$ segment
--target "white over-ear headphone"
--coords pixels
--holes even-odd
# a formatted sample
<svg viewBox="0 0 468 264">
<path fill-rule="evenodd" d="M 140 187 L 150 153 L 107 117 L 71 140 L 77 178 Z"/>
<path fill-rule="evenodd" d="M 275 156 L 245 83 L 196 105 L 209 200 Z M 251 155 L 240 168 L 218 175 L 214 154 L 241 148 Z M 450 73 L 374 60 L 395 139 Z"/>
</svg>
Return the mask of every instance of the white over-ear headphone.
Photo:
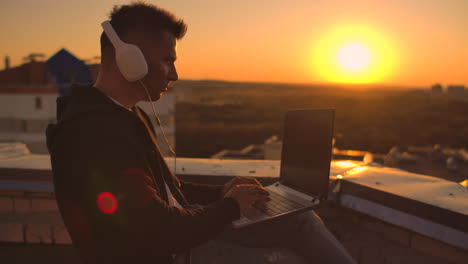
<svg viewBox="0 0 468 264">
<path fill-rule="evenodd" d="M 109 20 L 102 22 L 101 24 L 107 36 L 110 40 L 114 47 L 115 53 L 116 62 L 120 71 L 126 80 L 131 82 L 140 80 L 145 77 L 148 72 L 148 68 L 147 63 L 142 52 L 139 47 L 135 45 L 126 43 L 121 40 L 115 31 Z"/>
</svg>

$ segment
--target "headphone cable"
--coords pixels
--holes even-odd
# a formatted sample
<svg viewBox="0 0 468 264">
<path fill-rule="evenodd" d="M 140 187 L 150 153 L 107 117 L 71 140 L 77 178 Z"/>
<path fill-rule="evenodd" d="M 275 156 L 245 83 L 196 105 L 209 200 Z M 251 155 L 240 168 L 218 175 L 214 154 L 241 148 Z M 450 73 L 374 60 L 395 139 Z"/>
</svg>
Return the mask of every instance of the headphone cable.
<svg viewBox="0 0 468 264">
<path fill-rule="evenodd" d="M 157 114 L 156 113 L 155 107 L 152 100 L 147 88 L 141 80 L 138 80 L 139 82 L 143 87 L 147 95 L 150 102 L 153 113 L 160 130 L 166 143 L 168 147 L 168 148 L 174 157 L 174 174 L 177 175 L 176 172 L 176 162 L 177 156 L 175 150 L 171 147 L 165 134 L 163 128 L 162 130 L 161 122 Z"/>
</svg>

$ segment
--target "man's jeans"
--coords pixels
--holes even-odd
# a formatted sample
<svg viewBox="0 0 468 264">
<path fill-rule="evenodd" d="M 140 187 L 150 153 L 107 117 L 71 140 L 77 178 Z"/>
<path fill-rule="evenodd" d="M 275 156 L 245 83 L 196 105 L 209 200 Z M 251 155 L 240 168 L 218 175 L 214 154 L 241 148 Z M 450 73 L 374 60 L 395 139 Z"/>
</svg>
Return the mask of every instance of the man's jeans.
<svg viewBox="0 0 468 264">
<path fill-rule="evenodd" d="M 192 249 L 192 264 L 229 263 L 286 263 L 290 264 L 297 263 L 317 263 L 338 264 L 356 263 L 340 243 L 329 231 L 325 226 L 319 216 L 312 210 L 306 212 L 276 219 L 269 222 L 261 223 L 240 229 L 236 230 L 231 229 L 224 232 L 214 240 L 208 242 Z"/>
</svg>

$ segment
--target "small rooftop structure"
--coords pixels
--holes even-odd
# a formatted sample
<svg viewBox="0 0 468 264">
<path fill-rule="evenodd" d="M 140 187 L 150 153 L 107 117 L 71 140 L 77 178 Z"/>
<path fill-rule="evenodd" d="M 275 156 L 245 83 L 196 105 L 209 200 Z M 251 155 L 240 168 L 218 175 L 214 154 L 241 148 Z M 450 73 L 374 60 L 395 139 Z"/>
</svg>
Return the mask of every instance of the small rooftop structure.
<svg viewBox="0 0 468 264">
<path fill-rule="evenodd" d="M 281 160 L 282 142 L 278 136 L 274 135 L 269 138 L 265 140 L 264 144 L 259 144 L 257 145 L 253 144 L 246 147 L 240 150 L 230 150 L 226 149 L 219 152 L 211 156 L 211 158 L 218 159 L 254 159 L 277 160 Z M 373 155 L 369 152 L 364 151 L 348 150 L 341 150 L 337 148 L 333 148 L 332 159 L 337 160 L 351 160 L 360 161 L 365 163 L 369 163 L 373 161 Z"/>
</svg>

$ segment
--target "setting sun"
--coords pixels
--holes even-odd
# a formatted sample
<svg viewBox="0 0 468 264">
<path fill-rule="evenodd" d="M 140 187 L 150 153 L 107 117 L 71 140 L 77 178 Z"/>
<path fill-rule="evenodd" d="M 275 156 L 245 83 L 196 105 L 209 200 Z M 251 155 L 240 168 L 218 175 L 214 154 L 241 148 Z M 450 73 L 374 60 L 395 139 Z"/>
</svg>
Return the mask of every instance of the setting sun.
<svg viewBox="0 0 468 264">
<path fill-rule="evenodd" d="M 349 25 L 340 27 L 323 35 L 321 39 L 313 45 L 315 47 L 311 60 L 314 66 L 314 74 L 318 74 L 323 81 L 338 83 L 353 83 L 357 84 L 362 83 L 385 82 L 388 78 L 394 68 L 396 54 L 394 54 L 395 47 L 389 43 L 388 37 L 378 31 L 362 25 Z"/>
<path fill-rule="evenodd" d="M 358 43 L 350 43 L 343 46 L 338 52 L 336 58 L 338 62 L 342 68 L 348 71 L 360 71 L 366 68 L 369 64 L 371 60 L 371 55 L 368 49 L 364 46 Z"/>
</svg>

